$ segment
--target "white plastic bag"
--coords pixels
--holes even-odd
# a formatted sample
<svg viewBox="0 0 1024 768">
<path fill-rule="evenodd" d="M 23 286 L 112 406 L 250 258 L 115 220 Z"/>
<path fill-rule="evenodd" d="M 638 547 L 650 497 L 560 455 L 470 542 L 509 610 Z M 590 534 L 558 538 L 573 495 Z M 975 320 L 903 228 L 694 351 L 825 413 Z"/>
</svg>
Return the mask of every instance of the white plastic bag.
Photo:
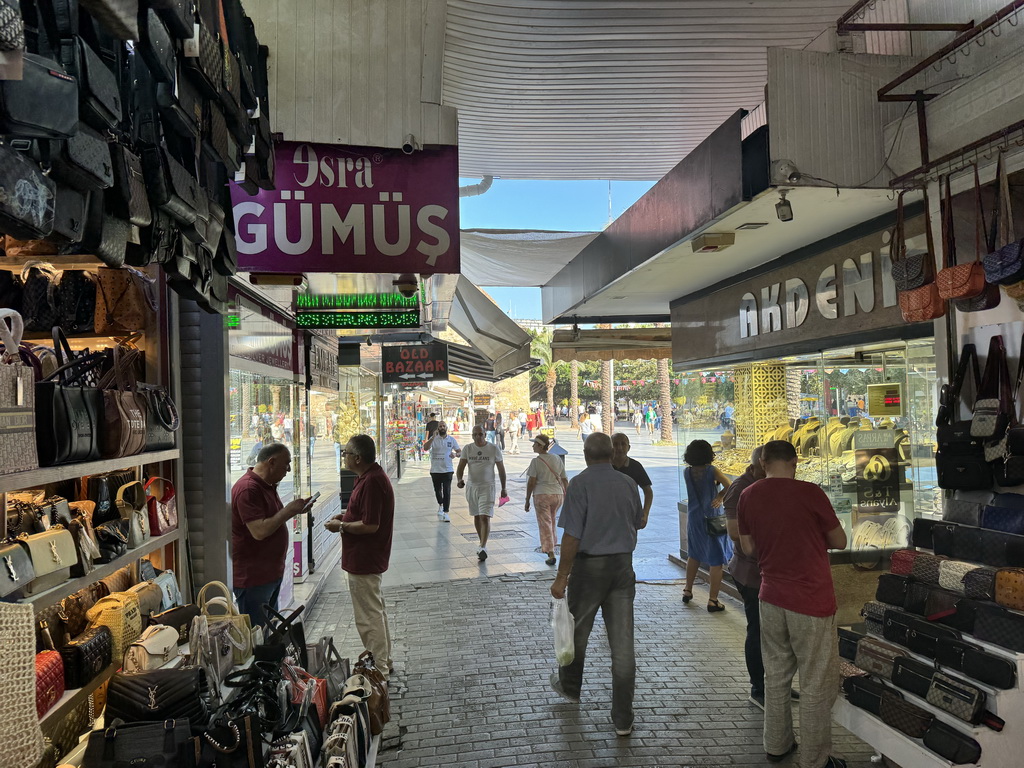
<svg viewBox="0 0 1024 768">
<path fill-rule="evenodd" d="M 551 625 L 554 631 L 555 651 L 557 664 L 561 667 L 567 666 L 574 661 L 574 635 L 575 625 L 574 618 L 569 609 L 566 598 L 552 600 Z"/>
</svg>

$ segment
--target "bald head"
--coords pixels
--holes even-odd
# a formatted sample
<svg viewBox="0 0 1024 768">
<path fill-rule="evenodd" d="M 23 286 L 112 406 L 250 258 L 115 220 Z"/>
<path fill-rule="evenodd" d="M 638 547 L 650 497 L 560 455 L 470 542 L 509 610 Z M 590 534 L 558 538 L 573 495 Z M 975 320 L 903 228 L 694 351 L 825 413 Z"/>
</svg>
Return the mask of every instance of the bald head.
<svg viewBox="0 0 1024 768">
<path fill-rule="evenodd" d="M 609 436 L 603 433 L 593 433 L 584 440 L 584 456 L 588 466 L 592 464 L 610 463 L 613 455 L 613 451 L 612 442 Z"/>
<path fill-rule="evenodd" d="M 750 466 L 750 470 L 755 479 L 763 479 L 765 476 L 765 472 L 761 461 L 762 453 L 762 446 L 755 447 L 751 453 Z"/>
</svg>

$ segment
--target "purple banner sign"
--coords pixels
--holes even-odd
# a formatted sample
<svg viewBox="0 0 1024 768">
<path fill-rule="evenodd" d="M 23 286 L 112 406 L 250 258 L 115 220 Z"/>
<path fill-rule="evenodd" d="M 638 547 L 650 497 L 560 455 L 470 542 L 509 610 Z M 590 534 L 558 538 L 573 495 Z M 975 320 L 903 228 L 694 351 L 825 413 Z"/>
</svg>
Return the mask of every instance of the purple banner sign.
<svg viewBox="0 0 1024 768">
<path fill-rule="evenodd" d="M 308 143 L 280 142 L 276 145 L 276 189 L 252 196 L 232 184 L 239 267 L 242 271 L 295 273 L 318 272 L 457 274 L 460 268 L 458 166 L 457 147 L 449 146 L 404 154 L 401 150 Z"/>
</svg>

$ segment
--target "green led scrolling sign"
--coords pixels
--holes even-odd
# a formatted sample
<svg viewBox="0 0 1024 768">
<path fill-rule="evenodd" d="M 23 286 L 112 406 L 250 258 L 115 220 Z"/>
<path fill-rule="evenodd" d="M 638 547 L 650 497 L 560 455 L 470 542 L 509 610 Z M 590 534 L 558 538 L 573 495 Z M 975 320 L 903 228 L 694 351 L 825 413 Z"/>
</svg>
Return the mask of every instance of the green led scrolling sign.
<svg viewBox="0 0 1024 768">
<path fill-rule="evenodd" d="M 419 300 L 417 296 L 406 297 L 394 291 L 394 293 L 340 294 L 301 294 L 296 297 L 296 307 L 298 311 L 364 310 L 408 310 L 419 309 Z"/>
<path fill-rule="evenodd" d="M 420 314 L 418 309 L 402 311 L 353 310 L 349 311 L 297 311 L 296 316 L 297 327 L 316 329 L 367 329 L 390 328 L 418 328 L 420 324 Z"/>
</svg>

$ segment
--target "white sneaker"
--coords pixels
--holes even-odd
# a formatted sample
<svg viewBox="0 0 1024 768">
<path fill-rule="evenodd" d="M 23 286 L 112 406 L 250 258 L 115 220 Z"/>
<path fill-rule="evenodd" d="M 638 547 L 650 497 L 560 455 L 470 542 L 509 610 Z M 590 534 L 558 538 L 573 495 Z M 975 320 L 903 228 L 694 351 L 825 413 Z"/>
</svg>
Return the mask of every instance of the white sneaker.
<svg viewBox="0 0 1024 768">
<path fill-rule="evenodd" d="M 437 515 L 440 519 L 444 513 L 444 510 L 443 505 L 439 505 L 439 507 L 437 511 Z"/>
<path fill-rule="evenodd" d="M 444 522 L 450 522 L 450 518 L 448 513 L 443 512 L 442 515 L 441 520 Z"/>
</svg>

